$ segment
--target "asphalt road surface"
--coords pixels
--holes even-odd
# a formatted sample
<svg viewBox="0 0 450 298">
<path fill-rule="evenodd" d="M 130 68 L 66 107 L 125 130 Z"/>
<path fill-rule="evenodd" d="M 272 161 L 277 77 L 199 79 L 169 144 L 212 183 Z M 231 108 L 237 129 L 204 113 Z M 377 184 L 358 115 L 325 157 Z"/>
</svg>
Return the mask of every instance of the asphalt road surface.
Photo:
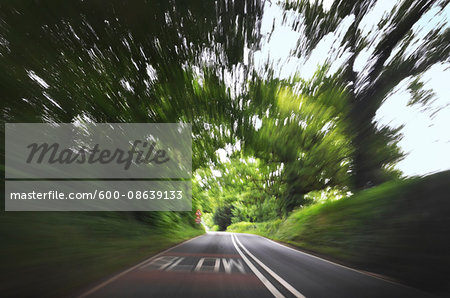
<svg viewBox="0 0 450 298">
<path fill-rule="evenodd" d="M 113 277 L 85 292 L 81 297 L 217 297 L 330 297 L 428 297 L 423 292 L 369 275 L 284 246 L 262 237 L 254 235 L 216 232 L 206 234 L 190 240 L 163 252 Z"/>
</svg>

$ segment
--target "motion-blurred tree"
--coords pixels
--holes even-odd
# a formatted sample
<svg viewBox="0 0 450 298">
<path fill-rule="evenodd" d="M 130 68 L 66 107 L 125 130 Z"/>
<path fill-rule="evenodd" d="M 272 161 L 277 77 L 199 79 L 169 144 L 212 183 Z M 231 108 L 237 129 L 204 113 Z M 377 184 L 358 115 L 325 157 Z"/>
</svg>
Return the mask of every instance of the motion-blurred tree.
<svg viewBox="0 0 450 298">
<path fill-rule="evenodd" d="M 305 81 L 297 77 L 288 80 L 261 79 L 255 78 L 249 89 L 248 109 L 249 113 L 243 120 L 241 136 L 244 141 L 244 152 L 249 155 L 257 157 L 272 168 L 272 172 L 281 172 L 275 179 L 284 185 L 283 192 L 278 195 L 281 209 L 286 213 L 292 211 L 293 208 L 307 205 L 309 201 L 304 198 L 308 192 L 336 186 L 344 187 L 349 184 L 348 173 L 353 150 L 351 145 L 348 141 L 347 124 L 348 105 L 344 88 L 340 87 L 336 77 L 326 76 L 326 66 L 317 71 L 310 80 Z M 260 123 L 256 128 L 256 118 Z"/>
<path fill-rule="evenodd" d="M 113 0 L 106 3 L 102 1 L 74 1 L 66 2 L 47 0 L 43 1 L 5 1 L 0 4 L 0 58 L 1 114 L 5 122 L 69 122 L 82 121 L 105 122 L 192 122 L 195 137 L 193 167 L 197 168 L 213 156 L 216 149 L 224 145 L 225 133 L 215 133 L 205 130 L 204 123 L 210 123 L 214 131 L 219 125 L 231 130 L 235 113 L 229 90 L 225 83 L 225 76 L 242 63 L 247 48 L 253 52 L 259 45 L 259 26 L 262 13 L 262 5 L 259 0 L 233 1 L 133 1 Z M 250 67 L 242 67 L 246 75 Z"/>
<path fill-rule="evenodd" d="M 228 142 L 237 112 L 224 78 L 240 66 L 245 77 L 251 70 L 249 66 L 242 65 L 245 56 L 259 47 L 259 29 L 262 12 L 262 3 L 258 0 L 232 1 L 192 1 L 168 0 L 132 1 L 114 0 L 106 2 L 97 0 L 89 1 L 78 0 L 67 2 L 51 0 L 33 1 L 1 1 L 0 6 L 0 78 L 1 102 L 0 111 L 3 122 L 130 122 L 134 123 L 163 122 L 192 122 L 193 134 L 193 170 L 197 169 L 215 157 L 215 151 Z M 137 214 L 149 220 L 159 216 Z"/>
<path fill-rule="evenodd" d="M 300 57 L 308 56 L 323 38 L 330 33 L 343 32 L 343 37 L 336 55 L 330 59 L 345 55 L 347 58 L 340 72 L 342 83 L 346 88 L 351 107 L 349 117 L 351 123 L 349 130 L 355 150 L 353 157 L 352 168 L 354 187 L 359 188 L 380 183 L 387 178 L 383 174 L 385 167 L 398 159 L 402 155 L 390 144 L 399 138 L 394 131 L 378 131 L 374 123 L 375 114 L 388 94 L 404 79 L 416 78 L 433 65 L 443 62 L 450 62 L 450 31 L 445 22 L 434 28 L 426 36 L 420 37 L 420 32 L 414 31 L 414 27 L 426 13 L 440 14 L 450 1 L 446 0 L 406 0 L 398 2 L 391 11 L 384 15 L 381 21 L 368 32 L 362 30 L 363 20 L 371 17 L 370 12 L 378 1 L 372 0 L 357 0 L 353 1 L 341 0 L 334 1 L 329 9 L 325 9 L 321 1 L 300 0 L 302 1 L 288 1 L 284 3 L 285 14 L 295 11 L 300 13 L 300 17 L 295 19 L 292 23 L 293 28 L 302 32 L 302 37 L 299 41 L 296 54 Z M 354 71 L 355 61 L 360 54 L 368 54 L 371 56 L 361 72 Z M 425 103 L 430 97 L 424 96 L 415 102 Z M 388 155 L 382 152 L 389 151 Z M 345 22 L 350 25 L 346 27 Z"/>
</svg>

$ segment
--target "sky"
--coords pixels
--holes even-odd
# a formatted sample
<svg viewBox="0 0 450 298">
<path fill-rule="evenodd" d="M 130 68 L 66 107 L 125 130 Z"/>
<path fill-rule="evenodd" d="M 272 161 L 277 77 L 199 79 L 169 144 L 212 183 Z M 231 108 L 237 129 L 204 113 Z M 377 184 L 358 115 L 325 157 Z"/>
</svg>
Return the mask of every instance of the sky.
<svg viewBox="0 0 450 298">
<path fill-rule="evenodd" d="M 389 96 L 378 111 L 375 120 L 380 126 L 387 125 L 394 128 L 403 125 L 401 132 L 403 137 L 399 144 L 406 157 L 395 166 L 407 176 L 424 175 L 450 169 L 450 89 L 447 85 L 450 81 L 450 65 L 437 65 L 428 70 L 422 78 L 427 89 L 433 89 L 436 95 L 435 101 L 428 106 L 426 111 L 421 105 L 406 106 L 411 97 L 407 89 L 407 82 L 403 82 L 396 88 L 396 92 Z M 324 57 L 329 57 L 328 52 L 333 46 L 333 41 L 338 38 L 339 34 L 331 34 L 322 39 L 308 60 L 304 60 L 290 56 L 291 50 L 295 49 L 300 33 L 293 31 L 289 26 L 281 24 L 282 10 L 274 2 L 266 2 L 261 29 L 264 37 L 261 50 L 256 52 L 253 57 L 256 67 L 261 69 L 267 61 L 273 64 L 276 76 L 280 78 L 287 78 L 297 72 L 305 79 L 310 78 L 317 69 L 317 66 L 324 63 Z M 414 29 L 418 33 L 419 41 L 431 29 L 450 19 L 450 4 L 440 16 L 436 17 L 436 9 L 432 10 L 420 19 Z M 378 2 L 361 25 L 363 31 L 368 32 L 378 21 L 384 13 L 392 9 L 395 1 L 383 0 Z M 371 51 L 365 51 L 358 56 L 355 63 L 354 71 L 364 71 L 364 66 Z M 345 55 L 334 60 L 330 71 L 335 71 L 347 59 Z M 352 18 L 346 18 L 339 30 L 344 30 L 352 23 Z M 324 1 L 324 8 L 331 6 L 332 0 Z M 270 34 L 274 25 L 276 29 Z M 433 113 L 436 109 L 440 112 Z M 415 50 L 412 46 L 411 51 Z"/>
</svg>

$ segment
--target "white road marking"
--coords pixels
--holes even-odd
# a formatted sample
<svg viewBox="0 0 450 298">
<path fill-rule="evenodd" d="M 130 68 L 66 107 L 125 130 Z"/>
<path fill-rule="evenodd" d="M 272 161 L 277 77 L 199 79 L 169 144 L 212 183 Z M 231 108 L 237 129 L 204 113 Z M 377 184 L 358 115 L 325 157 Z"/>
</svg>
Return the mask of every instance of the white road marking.
<svg viewBox="0 0 450 298">
<path fill-rule="evenodd" d="M 262 262 L 253 255 L 248 250 L 240 241 L 236 235 L 233 235 L 237 242 L 248 255 L 259 265 L 276 280 L 282 285 L 296 297 L 306 298 L 305 297 L 304 295 L 303 295 L 297 290 L 282 278 L 278 275 Z"/>
<path fill-rule="evenodd" d="M 203 271 L 209 271 L 219 272 L 220 266 L 220 258 L 213 258 L 206 257 L 202 258 L 201 258 L 198 263 L 194 270 L 194 271 L 198 272 Z M 213 260 L 215 261 L 215 265 L 213 266 L 209 265 L 205 266 L 203 266 L 205 259 L 209 260 Z M 202 271 L 202 267 L 205 267 L 206 269 L 207 270 L 203 269 Z"/>
<path fill-rule="evenodd" d="M 265 237 L 259 236 L 260 237 L 266 240 L 284 248 L 298 253 L 304 255 L 323 261 L 340 267 L 347 269 L 363 274 L 365 274 L 365 273 L 353 268 L 348 267 L 331 261 L 327 260 L 311 254 L 289 247 Z"/>
<path fill-rule="evenodd" d="M 183 260 L 185 259 L 184 257 L 180 257 L 179 259 L 166 269 L 166 271 L 170 271 L 176 266 Z"/>
<path fill-rule="evenodd" d="M 265 237 L 261 236 L 253 235 L 251 236 L 255 236 L 260 237 L 273 243 L 281 247 L 285 248 L 303 255 L 317 259 L 330 264 L 335 265 L 348 270 L 370 277 L 399 286 L 407 288 L 413 289 L 415 289 L 400 283 L 387 279 L 378 276 L 373 274 L 370 274 L 370 272 L 366 272 L 356 269 L 337 263 L 330 261 L 314 255 L 289 247 Z"/>
<path fill-rule="evenodd" d="M 198 236 L 178 244 L 178 245 L 174 246 L 163 251 L 151 257 L 132 267 L 117 274 L 109 279 L 78 296 L 78 298 L 83 298 L 88 296 L 95 292 L 114 281 L 126 274 L 152 261 L 156 258 L 177 247 L 187 243 L 205 235 L 205 234 Z"/>
<path fill-rule="evenodd" d="M 270 281 L 266 279 L 262 273 L 253 265 L 249 259 L 245 256 L 236 243 L 234 239 L 234 234 L 231 234 L 231 239 L 233 244 L 241 257 L 253 272 L 260 280 L 272 294 L 276 297 L 284 297 L 270 282 Z"/>
<path fill-rule="evenodd" d="M 231 274 L 232 272 L 232 267 L 234 266 L 242 273 L 246 273 L 245 270 L 244 266 L 241 261 L 240 259 L 234 260 L 236 259 L 229 259 L 227 262 L 227 259 L 223 258 L 222 257 L 222 261 L 226 273 Z"/>
<path fill-rule="evenodd" d="M 163 270 L 177 260 L 180 257 L 166 256 L 161 256 L 163 257 L 159 257 L 144 265 L 138 268 L 139 269 L 145 269 L 149 267 L 158 267 L 157 271 L 158 270 Z"/>
</svg>

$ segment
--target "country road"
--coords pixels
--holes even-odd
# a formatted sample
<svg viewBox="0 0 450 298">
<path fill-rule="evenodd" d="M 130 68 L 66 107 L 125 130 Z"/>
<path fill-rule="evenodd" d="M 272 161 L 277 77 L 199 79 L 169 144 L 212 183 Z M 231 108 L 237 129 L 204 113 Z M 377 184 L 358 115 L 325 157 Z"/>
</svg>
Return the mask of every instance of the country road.
<svg viewBox="0 0 450 298">
<path fill-rule="evenodd" d="M 260 236 L 220 232 L 214 232 L 197 237 L 165 251 L 105 281 L 83 293 L 80 297 L 245 297 L 428 297 L 423 292 L 365 274 L 279 244 Z"/>
</svg>

